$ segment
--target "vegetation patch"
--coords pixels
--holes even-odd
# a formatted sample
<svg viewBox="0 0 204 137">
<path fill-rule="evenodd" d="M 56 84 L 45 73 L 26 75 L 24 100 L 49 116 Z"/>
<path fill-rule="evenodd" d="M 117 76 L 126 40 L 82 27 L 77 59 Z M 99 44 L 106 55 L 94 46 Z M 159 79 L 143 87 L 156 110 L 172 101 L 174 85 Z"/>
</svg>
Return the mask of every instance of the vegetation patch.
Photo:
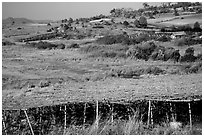
<svg viewBox="0 0 204 137">
<path fill-rule="evenodd" d="M 66 46 L 66 48 L 80 48 L 79 44 L 75 43 L 73 43 L 71 44 Z"/>
<path fill-rule="evenodd" d="M 182 71 L 187 74 L 192 73 L 201 73 L 202 71 L 202 62 L 194 62 L 196 63 L 192 63 L 181 66 L 181 71 Z"/>
<path fill-rule="evenodd" d="M 121 58 L 125 58 L 126 56 L 126 54 L 125 54 L 128 49 L 128 47 L 129 46 L 120 44 L 106 45 L 96 45 L 90 44 L 92 45 L 87 45 L 83 47 L 80 48 L 80 51 L 84 53 L 90 53 L 90 57 L 98 57 L 113 58 L 117 57 Z"/>
<path fill-rule="evenodd" d="M 24 47 L 28 47 L 40 49 L 65 49 L 65 45 L 61 43 L 62 44 L 54 44 L 47 42 L 39 41 L 41 42 L 33 43 L 35 42 L 31 43 L 27 42 L 24 46 Z"/>
<path fill-rule="evenodd" d="M 188 46 L 198 44 L 202 44 L 202 39 L 200 38 L 194 38 L 189 37 L 185 38 L 179 38 L 174 40 L 174 45 L 180 47 L 184 46 Z"/>
<path fill-rule="evenodd" d="M 15 43 L 8 41 L 2 41 L 2 46 L 13 45 L 17 45 Z"/>
</svg>

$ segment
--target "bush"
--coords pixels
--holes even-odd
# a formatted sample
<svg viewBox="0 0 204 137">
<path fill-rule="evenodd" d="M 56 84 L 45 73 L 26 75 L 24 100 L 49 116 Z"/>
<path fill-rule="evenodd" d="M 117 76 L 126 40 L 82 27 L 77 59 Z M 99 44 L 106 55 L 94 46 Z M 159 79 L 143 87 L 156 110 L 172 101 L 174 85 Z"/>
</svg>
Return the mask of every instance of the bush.
<svg viewBox="0 0 204 137">
<path fill-rule="evenodd" d="M 196 57 L 197 62 L 198 61 L 202 61 L 202 54 L 198 54 Z"/>
<path fill-rule="evenodd" d="M 54 44 L 46 42 L 41 41 L 37 43 L 30 43 L 28 42 L 23 46 L 28 47 L 40 49 L 57 49 L 55 48 L 60 49 L 64 49 L 65 47 L 65 45 L 63 44 Z"/>
<path fill-rule="evenodd" d="M 197 22 L 195 22 L 194 25 L 194 31 L 199 32 L 203 31 L 202 30 L 199 23 Z"/>
<path fill-rule="evenodd" d="M 15 43 L 8 41 L 2 41 L 2 46 L 11 45 L 17 45 Z"/>
<path fill-rule="evenodd" d="M 142 15 L 139 19 L 140 26 L 145 27 L 147 26 L 147 19 L 143 16 Z"/>
<path fill-rule="evenodd" d="M 199 63 L 189 64 L 185 65 L 181 67 L 181 71 L 182 71 L 188 74 L 189 73 L 195 73 L 202 72 L 202 62 L 197 62 Z"/>
<path fill-rule="evenodd" d="M 165 72 L 165 71 L 159 68 L 154 66 L 151 66 L 149 67 L 144 71 L 148 74 L 152 74 L 157 75 L 166 73 Z"/>
<path fill-rule="evenodd" d="M 58 44 L 56 48 L 59 49 L 65 49 L 65 45 L 61 43 L 62 44 Z"/>
<path fill-rule="evenodd" d="M 171 38 L 165 35 L 163 35 L 157 39 L 157 41 L 166 42 L 171 40 Z"/>
<path fill-rule="evenodd" d="M 123 25 L 127 27 L 129 24 L 126 20 L 125 22 L 124 20 Z"/>
<path fill-rule="evenodd" d="M 80 48 L 80 51 L 84 53 L 91 53 L 90 57 L 100 57 L 113 58 L 117 57 L 124 58 L 126 57 L 126 54 L 125 54 L 128 49 L 128 47 L 124 45 L 120 45 L 118 44 L 116 45 L 105 46 L 103 45 L 91 45 L 85 46 Z"/>
<path fill-rule="evenodd" d="M 194 48 L 192 47 L 190 47 L 185 50 L 185 55 L 194 55 Z"/>
<path fill-rule="evenodd" d="M 183 62 L 193 62 L 197 59 L 196 58 L 194 55 L 194 49 L 195 48 L 191 47 L 187 49 L 186 50 L 184 56 L 181 57 L 180 61 Z"/>
<path fill-rule="evenodd" d="M 146 34 L 141 34 L 136 38 L 136 42 L 139 43 L 145 41 L 149 41 L 150 39 L 149 35 L 145 33 Z"/>
<path fill-rule="evenodd" d="M 190 67 L 188 72 L 191 73 L 203 72 L 202 71 L 202 62 L 198 62 L 200 63 L 197 63 L 193 65 Z"/>
<path fill-rule="evenodd" d="M 137 18 L 134 22 L 135 27 L 140 27 L 139 19 L 138 21 Z"/>
<path fill-rule="evenodd" d="M 75 43 L 71 43 L 73 44 L 66 46 L 66 48 L 80 48 L 79 44 Z"/>
<path fill-rule="evenodd" d="M 194 55 L 188 54 L 187 55 L 181 56 L 180 62 L 193 62 L 197 59 L 196 58 Z"/>
<path fill-rule="evenodd" d="M 128 57 L 134 58 L 137 59 L 141 59 L 148 60 L 150 56 L 156 48 L 157 46 L 153 43 L 155 42 L 144 42 L 146 43 L 142 43 L 132 46 L 127 50 L 126 55 Z"/>
<path fill-rule="evenodd" d="M 130 39 L 126 36 L 128 35 L 124 35 L 122 34 L 120 35 L 108 35 L 98 39 L 95 41 L 99 44 L 103 44 L 108 45 L 119 43 L 128 44 L 129 46 L 130 42 Z"/>
<path fill-rule="evenodd" d="M 179 38 L 181 39 L 177 39 L 174 41 L 174 45 L 180 47 L 178 46 L 182 47 L 180 46 L 185 46 L 186 42 L 186 39 L 184 38 Z"/>
</svg>

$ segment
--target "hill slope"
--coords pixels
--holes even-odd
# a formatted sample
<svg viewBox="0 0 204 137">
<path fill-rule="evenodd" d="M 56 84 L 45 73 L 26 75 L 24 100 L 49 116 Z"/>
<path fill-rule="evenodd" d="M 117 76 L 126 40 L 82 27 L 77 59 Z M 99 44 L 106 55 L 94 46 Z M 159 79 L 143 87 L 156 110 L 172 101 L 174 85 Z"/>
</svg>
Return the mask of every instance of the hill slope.
<svg viewBox="0 0 204 137">
<path fill-rule="evenodd" d="M 9 17 L 9 18 L 2 20 L 2 24 L 4 25 L 8 24 L 6 25 L 19 24 L 24 24 L 33 23 L 35 22 L 26 18 L 15 18 Z"/>
</svg>

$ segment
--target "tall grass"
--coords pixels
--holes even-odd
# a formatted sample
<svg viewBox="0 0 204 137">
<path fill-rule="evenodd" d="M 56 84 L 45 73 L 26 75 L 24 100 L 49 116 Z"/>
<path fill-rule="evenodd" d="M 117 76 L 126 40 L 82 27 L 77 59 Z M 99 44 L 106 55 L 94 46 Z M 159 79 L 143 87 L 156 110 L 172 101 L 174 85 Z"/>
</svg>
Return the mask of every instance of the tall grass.
<svg viewBox="0 0 204 137">
<path fill-rule="evenodd" d="M 87 126 L 89 127 L 77 126 L 73 125 L 68 127 L 65 132 L 66 135 L 186 135 L 197 134 L 201 134 L 197 129 L 189 130 L 189 125 L 184 126 L 176 129 L 169 126 L 169 123 L 165 122 L 153 126 L 149 126 L 149 128 L 146 123 L 143 122 L 135 117 L 130 117 L 129 120 L 123 120 L 115 119 L 112 123 L 110 119 L 108 119 L 102 123 L 101 122 L 97 128 L 97 125 L 95 121 L 92 125 Z"/>
<path fill-rule="evenodd" d="M 126 51 L 127 51 L 129 47 L 126 45 L 116 44 L 110 45 L 112 46 L 108 45 L 97 45 L 97 44 L 95 45 L 91 44 L 80 48 L 80 51 L 84 53 L 89 53 L 90 55 L 90 57 L 97 57 L 114 58 L 125 58 L 126 56 Z"/>
</svg>

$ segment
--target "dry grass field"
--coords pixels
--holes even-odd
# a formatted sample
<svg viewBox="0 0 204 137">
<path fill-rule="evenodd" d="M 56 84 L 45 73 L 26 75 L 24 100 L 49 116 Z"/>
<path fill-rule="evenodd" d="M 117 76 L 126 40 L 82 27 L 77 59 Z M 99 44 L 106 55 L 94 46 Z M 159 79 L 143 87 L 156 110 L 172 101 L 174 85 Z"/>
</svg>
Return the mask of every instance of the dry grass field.
<svg viewBox="0 0 204 137">
<path fill-rule="evenodd" d="M 2 29 L 2 41 L 12 42 L 12 44 L 2 44 L 2 109 L 23 109 L 64 104 L 68 102 L 72 103 L 102 101 L 107 100 L 111 102 L 118 102 L 122 103 L 129 102 L 133 102 L 137 100 L 166 99 L 190 100 L 195 99 L 202 99 L 202 59 L 191 62 L 175 62 L 172 60 L 165 61 L 161 60 L 154 60 L 150 58 L 148 60 L 132 58 L 126 54 L 130 48 L 140 44 L 129 44 L 123 43 L 105 44 L 97 42 L 97 37 L 110 35 L 109 36 L 121 34 L 125 32 L 128 34 L 136 34 L 143 31 L 132 28 L 125 27 L 121 24 L 108 25 L 103 28 L 92 28 L 92 26 L 82 27 L 78 27 L 78 34 L 87 36 L 83 39 L 77 38 L 71 38 L 71 39 L 59 37 L 41 41 L 56 44 L 65 44 L 65 49 L 39 49 L 26 42 L 19 42 L 19 39 L 47 33 L 46 31 L 52 27 L 61 25 L 59 23 L 52 26 L 27 24 L 22 24 Z M 145 123 L 127 123 L 132 121 L 116 121 L 115 121 L 99 128 L 103 129 L 92 129 L 94 125 L 82 130 L 71 126 L 67 129 L 65 134 L 157 134 L 185 134 L 193 134 L 187 131 L 188 125 L 178 132 L 171 129 L 167 129 L 167 125 L 159 125 L 151 129 L 147 127 Z M 200 15 L 194 17 L 188 16 L 183 19 L 172 17 L 172 15 L 162 16 L 147 21 L 149 24 L 164 25 L 164 26 L 173 25 L 180 25 L 185 23 L 192 24 L 196 21 L 201 22 Z M 179 50 L 180 55 L 184 57 L 186 50 L 190 47 L 194 47 L 194 56 L 202 55 L 202 44 L 185 45 L 179 46 L 175 44 L 180 38 L 165 42 L 153 40 L 154 44 L 159 47 L 160 46 L 167 48 L 173 47 L 175 50 Z M 109 128 L 116 129 L 118 133 L 109 132 Z M 59 132 L 52 130 L 51 134 L 56 134 Z M 117 22 L 124 21 L 124 19 L 116 19 Z M 77 33 L 69 31 L 70 36 Z M 32 41 L 37 44 L 40 40 Z M 140 46 L 147 43 L 142 41 Z M 199 135 L 200 133 L 200 124 L 199 126 Z M 125 128 L 124 132 L 121 128 Z M 73 47 L 74 44 L 78 47 Z M 132 129 L 137 129 L 137 132 Z"/>
<path fill-rule="evenodd" d="M 130 59 L 116 58 L 90 57 L 86 54 L 79 51 L 81 49 L 49 50 L 38 50 L 31 48 L 23 47 L 20 45 L 3 46 L 2 64 L 3 90 L 3 108 L 31 107 L 45 105 L 50 105 L 62 103 L 68 101 L 68 102 L 79 101 L 90 101 L 96 99 L 102 100 L 105 99 L 109 99 L 115 101 L 120 100 L 127 101 L 145 98 L 188 98 L 201 96 L 202 92 L 201 83 L 202 83 L 201 74 L 191 74 L 185 75 L 171 74 L 172 72 L 181 71 L 182 66 L 186 66 L 186 63 L 180 64 L 171 62 L 134 60 Z M 135 71 L 141 69 L 145 69 L 151 66 L 156 66 L 166 71 L 168 73 L 159 75 L 145 74 L 136 79 L 112 77 L 110 76 L 114 70 L 131 71 Z M 43 88 L 38 88 L 40 81 L 50 81 L 52 86 Z M 33 84 L 36 88 L 26 88 Z M 74 40 L 63 42 L 66 43 L 72 43 Z M 87 46 L 82 42 L 81 46 Z"/>
<path fill-rule="evenodd" d="M 196 22 L 198 22 L 202 24 L 202 14 L 189 15 L 173 16 L 172 14 L 168 15 L 164 14 L 165 15 L 160 15 L 157 19 L 157 17 L 154 19 L 149 19 L 148 22 L 150 24 L 158 26 L 171 27 L 169 26 L 175 25 L 173 26 L 189 25 L 192 27 L 194 26 L 192 25 Z"/>
</svg>

